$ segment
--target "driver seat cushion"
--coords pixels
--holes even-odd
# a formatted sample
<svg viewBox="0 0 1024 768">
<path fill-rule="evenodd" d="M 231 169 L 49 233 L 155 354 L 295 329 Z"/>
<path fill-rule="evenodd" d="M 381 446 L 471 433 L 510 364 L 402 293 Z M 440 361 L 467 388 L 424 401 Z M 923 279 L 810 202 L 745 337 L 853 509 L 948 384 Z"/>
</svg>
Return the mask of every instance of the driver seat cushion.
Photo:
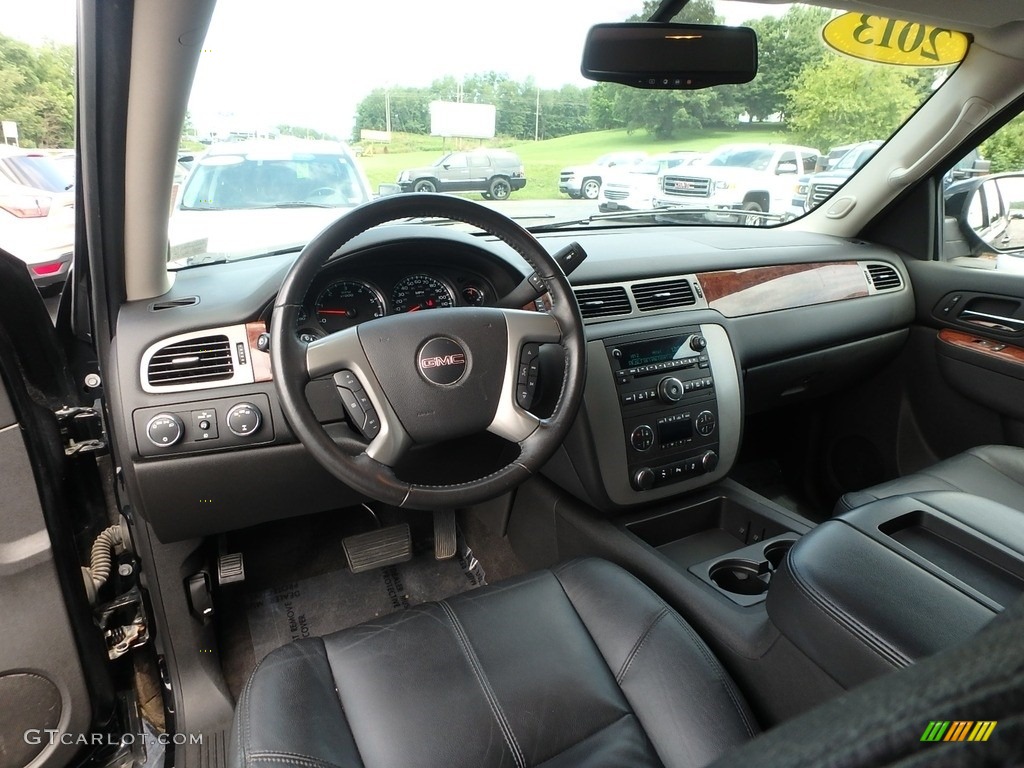
<svg viewBox="0 0 1024 768">
<path fill-rule="evenodd" d="M 507 766 L 511 768 L 577 766 L 703 766 L 755 735 L 755 721 L 730 677 L 691 627 L 641 582 L 617 566 L 602 560 L 584 559 L 410 609 L 324 637 L 299 640 L 272 652 L 258 665 L 239 698 L 229 756 L 230 767 L 348 768 L 352 766 Z"/>
<path fill-rule="evenodd" d="M 997 502 L 1024 513 L 1024 448 L 1004 445 L 987 445 L 975 447 L 920 471 L 862 490 L 844 494 L 837 503 L 835 511 L 837 515 L 880 499 L 900 495 L 934 491 L 961 491 Z"/>
</svg>

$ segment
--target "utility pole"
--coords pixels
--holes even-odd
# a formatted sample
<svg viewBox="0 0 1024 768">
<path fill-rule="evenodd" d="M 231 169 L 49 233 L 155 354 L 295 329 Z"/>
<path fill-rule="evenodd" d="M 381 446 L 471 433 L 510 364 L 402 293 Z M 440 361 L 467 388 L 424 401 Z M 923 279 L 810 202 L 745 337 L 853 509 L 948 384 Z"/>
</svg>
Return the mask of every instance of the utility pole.
<svg viewBox="0 0 1024 768">
<path fill-rule="evenodd" d="M 390 91 L 385 89 L 385 129 L 388 134 L 390 134 L 392 129 L 391 118 L 391 112 Z"/>
<path fill-rule="evenodd" d="M 536 91 L 535 121 L 535 142 L 539 140 L 539 127 L 540 105 L 540 91 L 539 86 Z"/>
</svg>

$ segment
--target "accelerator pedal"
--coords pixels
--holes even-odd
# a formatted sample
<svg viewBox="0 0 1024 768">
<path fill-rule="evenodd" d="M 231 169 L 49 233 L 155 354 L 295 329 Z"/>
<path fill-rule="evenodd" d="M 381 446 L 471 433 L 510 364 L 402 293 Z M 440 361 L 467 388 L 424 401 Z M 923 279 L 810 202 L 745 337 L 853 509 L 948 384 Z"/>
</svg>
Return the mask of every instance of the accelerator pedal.
<svg viewBox="0 0 1024 768">
<path fill-rule="evenodd" d="M 412 545 L 409 524 L 403 523 L 344 538 L 342 542 L 348 564 L 354 574 L 407 561 L 412 558 Z"/>
<path fill-rule="evenodd" d="M 456 516 L 454 511 L 434 511 L 433 516 L 434 540 L 434 552 L 436 560 L 446 560 L 452 558 L 456 555 L 457 541 Z"/>
</svg>

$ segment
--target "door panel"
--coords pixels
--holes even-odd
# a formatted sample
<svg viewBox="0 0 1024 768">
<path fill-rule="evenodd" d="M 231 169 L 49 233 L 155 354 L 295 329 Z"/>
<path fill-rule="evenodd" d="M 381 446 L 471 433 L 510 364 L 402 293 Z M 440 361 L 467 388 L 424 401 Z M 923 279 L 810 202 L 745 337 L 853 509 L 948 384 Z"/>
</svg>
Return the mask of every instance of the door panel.
<svg viewBox="0 0 1024 768">
<path fill-rule="evenodd" d="M 0 744 L 5 745 L 0 764 L 14 768 L 32 763 L 37 766 L 64 766 L 80 747 L 73 745 L 51 744 L 45 729 L 57 729 L 74 734 L 89 733 L 92 706 L 55 565 L 53 549 L 40 502 L 36 482 L 19 423 L 15 419 L 6 387 L 0 389 L 0 462 L 3 492 L 0 496 L 0 628 L 0 732 Z"/>
</svg>

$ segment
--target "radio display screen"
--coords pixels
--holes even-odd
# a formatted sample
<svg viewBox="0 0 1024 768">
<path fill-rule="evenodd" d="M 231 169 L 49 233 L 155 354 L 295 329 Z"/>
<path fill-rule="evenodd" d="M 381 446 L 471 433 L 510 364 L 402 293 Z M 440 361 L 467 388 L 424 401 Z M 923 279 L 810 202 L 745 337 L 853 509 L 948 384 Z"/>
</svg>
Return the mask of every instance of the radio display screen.
<svg viewBox="0 0 1024 768">
<path fill-rule="evenodd" d="M 657 339 L 631 344 L 622 348 L 623 354 L 619 359 L 621 367 L 626 369 L 641 366 L 655 364 L 688 357 L 693 353 L 686 344 L 688 336 Z"/>
<path fill-rule="evenodd" d="M 658 424 L 658 437 L 659 445 L 663 445 L 691 438 L 693 433 L 692 426 L 692 422 L 689 418 L 683 420 Z"/>
</svg>

